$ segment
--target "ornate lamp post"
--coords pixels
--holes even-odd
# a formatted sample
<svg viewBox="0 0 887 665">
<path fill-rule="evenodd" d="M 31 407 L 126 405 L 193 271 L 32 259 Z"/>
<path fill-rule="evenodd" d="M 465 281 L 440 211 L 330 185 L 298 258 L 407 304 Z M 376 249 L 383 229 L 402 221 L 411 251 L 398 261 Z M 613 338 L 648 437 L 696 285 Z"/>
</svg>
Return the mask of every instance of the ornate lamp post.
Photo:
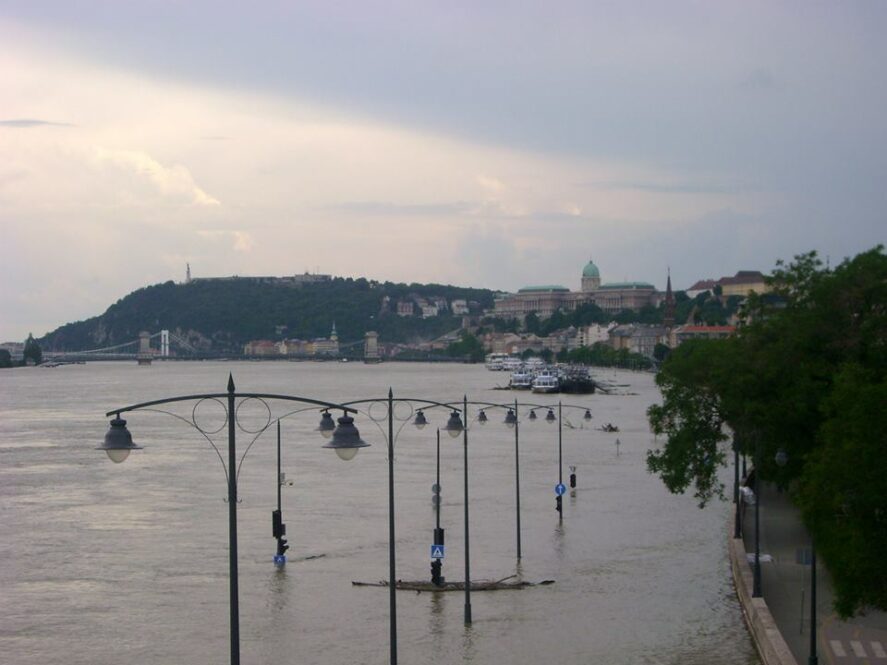
<svg viewBox="0 0 887 665">
<path fill-rule="evenodd" d="M 354 410 L 342 405 L 296 396 L 259 393 L 236 393 L 233 378 L 230 373 L 226 393 L 201 394 L 172 397 L 137 404 L 110 410 L 105 416 L 114 416 L 102 445 L 97 449 L 104 450 L 112 461 L 120 464 L 128 457 L 131 451 L 143 448 L 134 443 L 125 421 L 119 416 L 123 413 L 141 410 L 160 411 L 176 417 L 190 425 L 203 435 L 216 450 L 226 474 L 228 489 L 229 532 L 230 665 L 240 665 L 237 515 L 237 479 L 239 470 L 246 453 L 238 461 L 236 450 L 236 428 L 255 435 L 253 442 L 270 426 L 272 420 L 266 400 L 279 400 L 312 404 L 320 407 L 341 409 L 346 413 Z M 208 431 L 203 429 L 196 423 L 196 412 L 199 404 L 206 400 L 215 401 L 225 409 L 228 434 L 228 465 L 209 436 L 222 430 Z M 258 400 L 268 408 L 268 421 L 257 430 L 246 430 L 237 420 L 237 410 L 246 400 Z M 331 443 L 323 447 L 333 448 L 342 459 L 352 459 L 359 448 L 368 446 L 354 429 L 350 436 L 334 437 Z M 184 401 L 196 401 L 190 420 L 154 407 Z"/>
<path fill-rule="evenodd" d="M 522 557 L 521 542 L 521 521 L 520 516 L 521 512 L 520 499 L 520 481 L 519 448 L 519 425 L 518 410 L 519 406 L 517 400 L 515 400 L 513 410 L 509 409 L 505 417 L 504 424 L 509 427 L 513 427 L 515 436 L 514 442 L 515 458 L 515 494 L 516 516 L 516 557 L 519 562 Z"/>
<path fill-rule="evenodd" d="M 559 515 L 559 521 L 563 521 L 563 514 L 562 495 L 566 492 L 566 488 L 563 482 L 563 456 L 562 452 L 563 448 L 563 408 L 583 410 L 583 419 L 587 422 L 591 420 L 592 416 L 590 410 L 586 407 L 574 405 L 564 405 L 560 401 L 555 405 L 525 405 L 531 406 L 535 409 L 548 409 L 545 418 L 546 423 L 551 424 L 558 421 L 558 482 L 556 488 L 556 509 Z M 535 420 L 535 410 L 530 410 L 530 420 Z M 573 483 L 575 474 L 571 478 L 571 484 Z M 557 415 L 555 415 L 554 408 L 557 407 Z"/>
<path fill-rule="evenodd" d="M 408 403 L 412 409 L 414 404 L 422 405 L 424 410 L 437 407 L 451 409 L 449 405 L 425 399 L 409 398 L 394 398 L 393 392 L 390 388 L 386 399 L 373 398 L 350 401 L 343 405 L 350 411 L 356 411 L 358 406 L 367 406 L 367 411 L 359 411 L 367 416 L 378 428 L 386 440 L 388 456 L 389 547 L 389 587 L 390 643 L 390 665 L 397 665 L 396 563 L 395 548 L 395 506 L 394 483 L 394 444 L 401 431 L 411 418 L 403 419 L 396 432 L 394 426 L 395 416 L 394 411 L 395 403 Z M 356 434 L 352 417 L 346 415 L 339 419 L 339 427 L 335 430 L 332 441 L 324 447 L 343 448 L 356 436 L 349 431 L 351 427 Z M 461 422 L 458 410 L 453 410 L 445 429 L 455 438 L 461 432 Z M 371 412 L 373 404 L 387 404 L 387 415 L 383 418 L 375 418 Z M 412 423 L 420 430 L 429 423 L 420 409 Z M 383 421 L 387 421 L 387 433 L 379 423 Z M 346 428 L 341 435 L 337 444 L 337 437 L 344 424 Z M 322 430 L 325 426 L 322 420 L 318 429 Z"/>
<path fill-rule="evenodd" d="M 518 410 L 520 406 L 531 407 L 528 418 L 532 421 L 537 419 L 535 409 L 549 409 L 545 420 L 550 423 L 557 419 L 554 414 L 552 406 L 519 404 L 516 399 L 513 405 L 484 402 L 470 402 L 464 396 L 462 406 L 462 413 L 467 414 L 469 405 L 481 407 L 476 419 L 483 426 L 488 420 L 485 410 L 493 408 L 501 408 L 507 411 L 503 423 L 515 429 L 515 474 L 517 559 L 521 559 L 520 492 L 519 439 L 519 425 Z M 461 421 L 457 422 L 458 412 L 454 410 L 446 428 L 451 435 L 458 436 L 459 431 L 463 434 L 464 464 L 465 541 L 465 608 L 464 615 L 466 625 L 472 622 L 470 595 L 471 581 L 470 577 L 469 516 L 468 435 L 469 428 L 462 425 Z M 562 486 L 562 426 L 559 426 L 559 477 L 558 492 Z M 591 420 L 591 413 L 587 408 L 568 405 L 569 408 L 578 408 L 584 411 L 584 420 Z M 561 495 L 557 496 L 557 506 L 560 513 L 561 507 Z M 562 406 L 559 402 L 558 407 L 560 413 Z"/>
</svg>

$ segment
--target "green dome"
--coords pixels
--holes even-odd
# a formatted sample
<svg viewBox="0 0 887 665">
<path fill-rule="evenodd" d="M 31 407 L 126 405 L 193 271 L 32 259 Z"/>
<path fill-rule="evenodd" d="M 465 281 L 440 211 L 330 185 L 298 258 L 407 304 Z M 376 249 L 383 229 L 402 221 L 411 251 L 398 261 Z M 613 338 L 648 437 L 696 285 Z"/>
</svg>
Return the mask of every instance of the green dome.
<svg viewBox="0 0 887 665">
<path fill-rule="evenodd" d="M 591 277 L 596 278 L 600 278 L 600 273 L 598 267 L 590 260 L 586 265 L 583 270 L 582 276 L 587 278 Z"/>
</svg>

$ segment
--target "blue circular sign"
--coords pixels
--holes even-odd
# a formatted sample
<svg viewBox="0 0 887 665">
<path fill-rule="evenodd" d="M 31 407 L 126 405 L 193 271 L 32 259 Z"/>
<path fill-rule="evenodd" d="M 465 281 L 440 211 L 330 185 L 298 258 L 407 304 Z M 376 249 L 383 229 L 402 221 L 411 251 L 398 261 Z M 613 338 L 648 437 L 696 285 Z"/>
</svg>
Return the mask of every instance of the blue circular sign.
<svg viewBox="0 0 887 665">
<path fill-rule="evenodd" d="M 566 492 L 566 486 L 562 483 L 558 483 L 555 488 L 555 492 L 557 496 L 561 496 L 565 494 Z"/>
</svg>

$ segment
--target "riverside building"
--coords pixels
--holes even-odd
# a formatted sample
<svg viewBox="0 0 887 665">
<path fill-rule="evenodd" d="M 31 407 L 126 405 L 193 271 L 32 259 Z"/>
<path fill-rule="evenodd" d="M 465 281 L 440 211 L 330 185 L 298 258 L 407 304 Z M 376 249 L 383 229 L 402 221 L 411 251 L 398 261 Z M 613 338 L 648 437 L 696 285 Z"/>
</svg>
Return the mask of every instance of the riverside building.
<svg viewBox="0 0 887 665">
<path fill-rule="evenodd" d="M 566 287 L 558 285 L 528 286 L 520 289 L 514 294 L 508 294 L 495 300 L 492 315 L 504 319 L 515 318 L 522 320 L 533 311 L 541 318 L 547 318 L 558 310 L 571 311 L 584 304 L 593 303 L 609 314 L 615 314 L 624 310 L 637 311 L 646 306 L 658 306 L 663 296 L 653 285 L 645 282 L 619 282 L 602 284 L 599 269 L 591 259 L 584 267 L 581 276 L 580 291 L 571 291 Z"/>
</svg>

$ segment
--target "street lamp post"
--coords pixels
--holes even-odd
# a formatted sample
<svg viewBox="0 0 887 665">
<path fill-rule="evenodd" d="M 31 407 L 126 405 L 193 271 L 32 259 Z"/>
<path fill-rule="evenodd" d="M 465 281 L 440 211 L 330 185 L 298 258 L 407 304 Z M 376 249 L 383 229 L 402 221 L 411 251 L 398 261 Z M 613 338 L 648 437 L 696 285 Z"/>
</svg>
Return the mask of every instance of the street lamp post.
<svg viewBox="0 0 887 665">
<path fill-rule="evenodd" d="M 808 665 L 818 665 L 817 644 L 817 621 L 816 592 L 817 588 L 816 571 L 816 559 L 815 544 L 812 540 L 811 534 L 811 599 L 810 622 L 810 639 Z"/>
<path fill-rule="evenodd" d="M 465 591 L 464 614 L 464 623 L 468 624 L 472 623 L 472 618 L 470 594 L 471 579 L 470 574 L 469 517 L 469 490 L 468 457 L 467 396 L 463 397 L 463 413 L 466 414 L 465 424 L 462 428 L 464 459 L 464 534 L 465 566 Z"/>
<path fill-rule="evenodd" d="M 559 521 L 563 521 L 563 496 L 560 492 L 560 490 L 563 486 L 563 466 L 562 443 L 562 425 L 563 421 L 562 414 L 562 406 L 561 402 L 558 402 L 558 483 L 557 508 L 559 515 Z"/>
<path fill-rule="evenodd" d="M 518 401 L 515 399 L 514 406 L 515 451 L 515 484 L 516 506 L 516 555 L 519 562 L 521 558 L 521 533 L 520 510 L 520 476 L 519 453 L 519 430 Z"/>
<path fill-rule="evenodd" d="M 506 413 L 503 423 L 508 427 L 514 429 L 515 480 L 516 531 L 516 557 L 519 561 L 522 557 L 521 540 L 521 515 L 520 492 L 519 435 L 519 404 L 516 399 L 513 404 L 498 404 L 486 402 L 469 402 L 473 405 L 480 405 L 485 409 L 496 408 L 505 409 Z M 488 419 L 484 410 L 481 410 L 477 419 L 480 424 L 485 424 Z"/>
<path fill-rule="evenodd" d="M 753 573 L 753 588 L 752 597 L 762 597 L 760 558 L 760 506 L 762 499 L 762 483 L 760 463 L 760 444 L 759 437 L 755 435 L 754 455 L 755 457 L 754 465 L 755 479 L 754 485 L 755 499 L 755 551 Z"/>
<path fill-rule="evenodd" d="M 353 412 L 358 405 L 385 403 L 387 407 L 387 434 L 369 411 L 363 412 L 380 430 L 387 442 L 388 462 L 389 543 L 389 585 L 390 665 L 397 665 L 397 652 L 396 573 L 395 530 L 394 461 L 394 445 L 397 437 L 410 418 L 405 419 L 395 434 L 394 425 L 394 403 L 422 404 L 424 408 L 453 408 L 446 404 L 425 399 L 407 398 L 395 398 L 390 388 L 386 399 L 372 398 L 356 400 L 344 403 Z M 458 421 L 458 411 L 454 410 L 447 425 L 447 429 L 451 436 L 456 437 L 461 430 L 461 420 L 457 429 L 453 422 L 454 416 Z M 423 411 L 419 410 L 413 423 L 419 430 L 427 424 Z"/>
<path fill-rule="evenodd" d="M 563 482 L 563 407 L 567 406 L 568 408 L 584 410 L 583 420 L 590 421 L 592 417 L 589 408 L 574 405 L 563 405 L 560 401 L 556 404 L 559 415 L 555 416 L 554 409 L 554 405 L 547 406 L 533 405 L 529 405 L 534 408 L 547 409 L 547 413 L 545 417 L 545 422 L 550 424 L 558 421 L 558 482 L 556 488 L 556 509 L 559 515 L 559 521 L 563 522 L 563 495 L 566 490 Z M 531 420 L 533 420 L 534 411 L 530 411 Z M 617 440 L 617 453 L 618 451 L 618 438 Z"/>
<path fill-rule="evenodd" d="M 390 665 L 397 665 L 397 625 L 396 602 L 396 585 L 395 530 L 394 464 L 393 397 L 393 391 L 389 387 L 388 400 L 388 434 L 387 438 L 388 450 L 388 475 L 389 531 L 389 582 L 390 586 L 389 599 L 390 625 Z"/>
<path fill-rule="evenodd" d="M 733 444 L 732 446 L 734 454 L 734 502 L 735 506 L 734 527 L 734 539 L 742 538 L 741 529 L 741 500 L 739 488 L 740 479 L 739 460 L 739 442 L 734 432 Z"/>
<path fill-rule="evenodd" d="M 432 488 L 435 511 L 435 526 L 433 534 L 433 546 L 444 546 L 444 531 L 441 527 L 441 505 L 442 503 L 440 469 L 440 428 L 436 428 L 436 465 L 435 482 Z M 433 558 L 431 563 L 432 579 L 432 583 L 439 587 L 444 585 L 446 579 L 441 575 L 442 565 L 442 560 L 438 558 Z"/>
<path fill-rule="evenodd" d="M 227 477 L 229 520 L 229 599 L 230 621 L 230 665 L 240 664 L 237 516 L 237 478 L 239 470 L 236 449 L 237 399 L 241 399 L 241 405 L 245 400 L 256 399 L 267 405 L 266 400 L 280 400 L 311 404 L 324 408 L 340 408 L 346 412 L 354 410 L 333 403 L 287 395 L 235 392 L 233 377 L 230 373 L 226 393 L 201 394 L 180 396 L 155 400 L 110 410 L 105 416 L 114 416 L 102 445 L 97 448 L 106 451 L 110 459 L 117 463 L 123 462 L 132 450 L 142 449 L 133 440 L 124 420 L 119 417 L 123 413 L 141 410 L 158 410 L 151 407 L 186 401 L 197 401 L 190 420 L 161 410 L 182 420 L 196 429 L 211 443 L 218 453 Z M 227 465 L 209 435 L 218 432 L 209 432 L 200 427 L 195 420 L 196 408 L 203 400 L 213 400 L 225 407 L 228 433 L 228 458 Z M 370 445 L 361 440 L 355 428 L 352 437 L 336 440 L 325 446 L 332 448 L 344 459 L 351 459 L 359 448 Z M 267 421 L 264 426 L 253 432 L 257 438 L 271 425 L 270 407 Z"/>
<path fill-rule="evenodd" d="M 283 478 L 281 468 L 282 457 L 281 454 L 281 423 L 279 418 L 277 421 L 277 508 L 272 517 L 273 535 L 277 541 L 277 545 L 276 552 L 273 559 L 275 564 L 283 566 L 286 562 L 286 552 L 289 548 L 286 537 L 286 527 L 282 517 L 282 492 Z"/>
<path fill-rule="evenodd" d="M 515 465 L 516 549 L 517 559 L 521 560 L 521 525 L 519 439 L 520 422 L 518 415 L 520 407 L 529 408 L 528 418 L 531 422 L 538 420 L 535 409 L 547 409 L 546 422 L 551 423 L 558 419 L 562 424 L 563 418 L 556 417 L 553 410 L 554 405 L 548 406 L 520 403 L 516 399 L 513 404 L 498 404 L 486 402 L 467 402 L 472 405 L 478 405 L 486 409 L 499 408 L 508 410 L 503 423 L 510 428 L 514 428 L 515 436 Z M 563 485 L 562 425 L 561 423 L 558 434 L 558 461 L 559 473 L 558 492 Z M 584 411 L 583 419 L 587 422 L 593 419 L 589 408 L 573 405 L 564 405 L 559 402 L 557 407 L 561 415 L 563 406 Z M 476 419 L 483 425 L 488 419 L 482 409 Z M 558 495 L 556 507 L 561 515 L 562 498 Z M 575 473 L 571 473 L 571 487 L 575 487 Z"/>
<path fill-rule="evenodd" d="M 818 665 L 817 642 L 817 619 L 816 594 L 817 590 L 816 571 L 816 560 L 815 545 L 811 536 L 810 560 L 811 572 L 810 580 L 811 586 L 810 621 L 810 638 L 808 660 L 808 665 Z M 775 458 L 776 464 L 780 467 L 785 467 L 789 459 L 787 452 L 781 448 L 777 451 Z"/>
</svg>

